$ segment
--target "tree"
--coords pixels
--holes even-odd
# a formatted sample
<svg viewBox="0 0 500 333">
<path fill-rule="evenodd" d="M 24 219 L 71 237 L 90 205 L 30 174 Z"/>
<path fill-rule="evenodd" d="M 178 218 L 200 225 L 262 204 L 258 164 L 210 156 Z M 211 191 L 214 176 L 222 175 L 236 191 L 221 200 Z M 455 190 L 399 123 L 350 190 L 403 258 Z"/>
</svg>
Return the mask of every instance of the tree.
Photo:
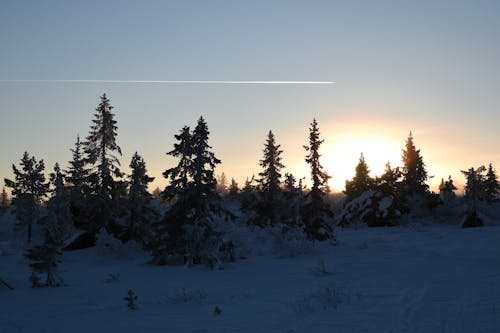
<svg viewBox="0 0 500 333">
<path fill-rule="evenodd" d="M 447 181 L 444 181 L 444 179 L 441 179 L 441 182 L 439 186 L 439 192 L 440 196 L 443 201 L 443 202 L 447 202 L 455 198 L 455 194 L 454 191 L 458 189 L 457 188 L 454 184 L 451 176 L 450 174 Z"/>
<path fill-rule="evenodd" d="M 390 196 L 395 199 L 398 199 L 400 195 L 401 184 L 400 180 L 402 175 L 399 167 L 392 168 L 390 163 L 391 162 L 387 161 L 384 172 L 382 175 L 375 180 L 376 184 L 377 190 L 381 192 L 385 195 Z"/>
<path fill-rule="evenodd" d="M 485 197 L 486 201 L 490 203 L 493 202 L 498 201 L 498 196 L 500 193 L 500 185 L 498 181 L 498 178 L 494 169 L 491 163 L 490 162 L 484 181 Z"/>
<path fill-rule="evenodd" d="M 238 195 L 239 191 L 238 183 L 236 182 L 234 178 L 231 178 L 231 182 L 229 187 L 228 192 L 230 196 L 234 196 Z"/>
<path fill-rule="evenodd" d="M 147 237 L 147 228 L 149 224 L 153 222 L 158 218 L 158 214 L 151 205 L 152 196 L 148 191 L 148 185 L 155 179 L 147 175 L 146 162 L 136 151 L 131 160 L 130 165 L 132 172 L 129 178 L 129 185 L 127 203 L 128 211 L 129 213 L 126 219 L 124 231 L 121 236 L 122 241 L 134 240 L 144 242 Z"/>
<path fill-rule="evenodd" d="M 264 158 L 258 162 L 263 169 L 259 174 L 260 178 L 257 180 L 261 194 L 260 200 L 256 203 L 256 218 L 253 222 L 256 224 L 263 226 L 268 225 L 273 225 L 277 223 L 279 218 L 281 189 L 281 171 L 284 167 L 281 155 L 284 152 L 280 149 L 280 145 L 276 143 L 274 135 L 270 130 L 264 147 Z"/>
<path fill-rule="evenodd" d="M 332 218 L 333 214 L 329 206 L 324 199 L 325 195 L 328 190 L 328 181 L 331 177 L 324 171 L 320 161 L 320 156 L 319 151 L 321 144 L 325 141 L 320 139 L 320 131 L 314 118 L 309 131 L 309 145 L 303 146 L 307 153 L 305 160 L 310 166 L 312 186 L 307 196 L 307 200 L 301 209 L 301 215 L 308 237 L 312 239 L 323 240 L 333 237 L 333 232 L 327 221 Z"/>
<path fill-rule="evenodd" d="M 410 132 L 406 142 L 406 146 L 402 153 L 402 160 L 403 164 L 402 173 L 403 180 L 402 181 L 405 194 L 409 195 L 418 194 L 427 194 L 429 191 L 429 187 L 426 183 L 429 177 L 428 177 L 425 164 L 419 150 L 415 148 L 412 132 Z"/>
<path fill-rule="evenodd" d="M 80 138 L 78 134 L 74 148 L 69 150 L 72 152 L 72 160 L 68 162 L 70 167 L 65 172 L 65 177 L 70 193 L 70 207 L 74 220 L 75 226 L 80 227 L 84 226 L 85 212 L 84 204 L 85 202 L 85 195 L 88 191 L 88 185 L 87 183 L 89 175 L 89 171 L 85 166 L 86 163 L 84 153 L 84 143 L 80 141 Z"/>
<path fill-rule="evenodd" d="M 96 233 L 103 227 L 110 227 L 113 217 L 113 205 L 123 193 L 123 183 L 119 181 L 115 181 L 115 177 L 119 178 L 123 176 L 119 168 L 120 162 L 115 154 L 121 155 L 121 148 L 116 144 L 117 129 L 115 115 L 110 111 L 114 108 L 110 105 L 110 101 L 104 93 L 100 98 L 100 103 L 96 109 L 90 130 L 85 142 L 86 164 L 91 166 L 90 172 L 88 177 L 90 193 L 92 196 L 92 203 L 91 207 L 92 215 L 89 220 L 92 224 L 87 227 L 92 233 Z"/>
<path fill-rule="evenodd" d="M 226 176 L 224 172 L 222 172 L 217 178 L 217 182 L 216 189 L 219 194 L 223 196 L 227 194 L 228 193 L 228 189 Z"/>
<path fill-rule="evenodd" d="M 162 174 L 170 181 L 163 194 L 172 201 L 172 206 L 163 220 L 155 226 L 158 236 L 154 242 L 153 253 L 156 262 L 164 262 L 167 256 L 172 254 L 183 255 L 187 264 L 198 263 L 204 263 L 210 266 L 215 265 L 218 260 L 217 252 L 220 244 L 220 236 L 214 227 L 214 215 L 220 213 L 220 198 L 216 191 L 216 180 L 214 174 L 214 168 L 222 162 L 215 157 L 208 142 L 209 131 L 204 118 L 200 117 L 192 134 L 187 126 L 182 129 L 180 134 L 175 136 L 178 143 L 174 144 L 174 149 L 166 154 L 179 158 L 179 162 L 176 167 L 167 170 Z"/>
<path fill-rule="evenodd" d="M 5 185 L 12 189 L 12 203 L 16 208 L 16 215 L 19 226 L 27 227 L 27 240 L 31 243 L 32 233 L 32 223 L 38 220 L 39 216 L 38 208 L 46 194 L 49 186 L 45 181 L 44 170 L 44 164 L 43 159 L 37 162 L 35 157 L 30 157 L 26 151 L 21 159 L 19 170 L 15 165 L 11 165 L 15 176 L 15 180 L 5 179 Z"/>
<path fill-rule="evenodd" d="M 481 166 L 476 169 L 472 167 L 465 171 L 461 171 L 466 178 L 465 195 L 466 200 L 468 204 L 468 211 L 467 216 L 463 224 L 463 227 L 469 227 L 482 226 L 483 224 L 482 220 L 478 216 L 477 212 L 478 202 L 483 197 L 484 189 L 484 177 L 483 173 L 487 170 L 484 166 Z"/>
<path fill-rule="evenodd" d="M 358 164 L 355 169 L 355 175 L 352 180 L 346 182 L 346 187 L 344 192 L 346 195 L 346 201 L 348 202 L 359 196 L 366 191 L 374 188 L 375 182 L 373 178 L 369 176 L 370 171 L 364 157 L 363 153 L 361 153 Z"/>
<path fill-rule="evenodd" d="M 3 187 L 2 192 L 0 196 L 0 213 L 4 212 L 10 205 L 10 200 L 6 190 L 5 187 Z"/>
</svg>

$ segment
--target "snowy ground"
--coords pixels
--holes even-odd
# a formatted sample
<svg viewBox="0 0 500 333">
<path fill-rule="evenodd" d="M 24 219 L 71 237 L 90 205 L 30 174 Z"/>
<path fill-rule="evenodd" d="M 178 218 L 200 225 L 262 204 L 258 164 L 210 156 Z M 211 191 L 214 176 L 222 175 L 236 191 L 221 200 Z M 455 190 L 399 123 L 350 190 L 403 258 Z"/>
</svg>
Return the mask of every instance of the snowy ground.
<svg viewBox="0 0 500 333">
<path fill-rule="evenodd" d="M 225 269 L 212 271 L 202 267 L 189 268 L 147 265 L 147 257 L 136 256 L 120 257 L 94 249 L 65 253 L 61 270 L 67 287 L 32 289 L 27 278 L 30 274 L 27 263 L 18 251 L 7 249 L 0 258 L 0 276 L 16 288 L 12 291 L 0 288 L 0 332 L 273 332 L 500 332 L 500 227 L 494 226 L 472 229 L 460 229 L 455 226 L 430 224 L 410 227 L 345 229 L 337 231 L 338 245 L 322 244 L 309 254 L 291 258 L 252 256 L 245 260 L 225 265 Z M 138 310 L 128 310 L 123 298 L 130 288 L 138 295 Z M 222 311 L 219 316 L 213 312 L 217 305 Z M 326 272 L 320 269 L 321 260 L 327 266 Z"/>
</svg>

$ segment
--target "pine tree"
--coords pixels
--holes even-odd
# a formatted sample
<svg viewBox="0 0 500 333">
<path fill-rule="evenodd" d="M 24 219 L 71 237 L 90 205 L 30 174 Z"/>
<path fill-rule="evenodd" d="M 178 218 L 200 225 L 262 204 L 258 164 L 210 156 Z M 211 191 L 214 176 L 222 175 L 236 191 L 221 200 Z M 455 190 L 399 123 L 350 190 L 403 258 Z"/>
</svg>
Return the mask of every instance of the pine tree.
<svg viewBox="0 0 500 333">
<path fill-rule="evenodd" d="M 104 93 L 100 98 L 101 100 L 94 115 L 93 124 L 90 128 L 90 131 L 85 143 L 86 163 L 91 166 L 90 172 L 88 177 L 90 193 L 92 196 L 92 201 L 90 209 L 92 214 L 89 220 L 92 224 L 88 226 L 89 231 L 95 233 L 103 227 L 111 227 L 113 220 L 114 210 L 116 210 L 117 202 L 123 193 L 124 187 L 123 182 L 114 180 L 123 176 L 119 168 L 120 163 L 115 153 L 121 155 L 121 148 L 116 144 L 117 129 L 115 115 L 110 111 L 114 108 L 110 105 L 110 101 Z"/>
<path fill-rule="evenodd" d="M 134 240 L 144 242 L 148 236 L 147 235 L 148 225 L 153 222 L 158 218 L 158 214 L 151 205 L 152 196 L 148 191 L 148 185 L 155 179 L 147 175 L 146 162 L 136 151 L 131 160 L 130 165 L 132 172 L 129 178 L 129 186 L 127 203 L 129 214 L 127 217 L 125 228 L 121 237 L 122 241 Z"/>
<path fill-rule="evenodd" d="M 485 196 L 486 201 L 490 203 L 493 202 L 498 201 L 498 197 L 500 193 L 500 185 L 498 181 L 498 178 L 494 169 L 491 163 L 490 163 L 484 180 Z"/>
<path fill-rule="evenodd" d="M 369 176 L 370 171 L 364 157 L 362 152 L 355 170 L 355 175 L 351 181 L 346 181 L 346 188 L 344 192 L 346 195 L 346 201 L 348 202 L 354 199 L 359 196 L 366 191 L 374 188 L 375 182 L 373 178 Z"/>
<path fill-rule="evenodd" d="M 428 194 L 429 190 L 429 187 L 426 183 L 428 177 L 425 164 L 419 150 L 417 150 L 414 144 L 412 132 L 410 132 L 406 142 L 406 146 L 402 153 L 402 158 L 403 166 L 402 173 L 403 179 L 402 181 L 405 193 L 406 195 L 421 194 Z"/>
<path fill-rule="evenodd" d="M 333 237 L 333 232 L 327 221 L 333 218 L 333 214 L 329 206 L 325 201 L 324 198 L 328 190 L 328 181 L 331 177 L 324 171 L 319 159 L 320 159 L 319 149 L 324 140 L 320 140 L 320 131 L 314 118 L 309 131 L 309 144 L 303 148 L 308 152 L 304 160 L 310 165 L 312 186 L 310 191 L 307 196 L 307 201 L 301 209 L 301 215 L 307 235 L 312 239 L 323 240 Z"/>
<path fill-rule="evenodd" d="M 87 183 L 89 175 L 89 171 L 85 166 L 86 163 L 84 153 L 84 143 L 80 141 L 80 138 L 78 134 L 74 149 L 69 149 L 72 153 L 72 160 L 68 162 L 70 167 L 65 172 L 65 179 L 68 184 L 70 195 L 70 207 L 74 220 L 75 226 L 80 227 L 84 226 L 85 222 L 85 209 L 84 204 L 86 199 L 84 195 L 88 193 L 88 185 Z"/>
<path fill-rule="evenodd" d="M 5 185 L 12 189 L 12 203 L 16 208 L 16 214 L 18 226 L 27 227 L 27 240 L 31 243 L 32 233 L 32 223 L 38 220 L 39 216 L 38 208 L 46 194 L 49 186 L 45 181 L 44 170 L 44 164 L 43 159 L 37 162 L 35 157 L 30 157 L 26 151 L 21 160 L 19 170 L 15 165 L 11 165 L 15 176 L 15 180 L 5 179 Z"/>
<path fill-rule="evenodd" d="M 220 243 L 220 238 L 213 225 L 214 215 L 220 212 L 220 198 L 216 191 L 216 182 L 214 171 L 216 165 L 222 163 L 215 156 L 208 143 L 209 130 L 206 123 L 201 116 L 192 134 L 187 126 L 182 129 L 180 134 L 175 136 L 178 143 L 174 144 L 174 149 L 166 154 L 179 158 L 179 162 L 176 167 L 166 170 L 163 174 L 169 181 L 169 185 L 165 189 L 164 194 L 172 203 L 172 207 L 167 213 L 163 221 L 155 225 L 158 236 L 152 247 L 155 261 L 163 262 L 168 254 L 182 254 L 188 264 L 195 263 L 204 263 L 213 267 L 218 260 L 217 253 Z"/>
</svg>

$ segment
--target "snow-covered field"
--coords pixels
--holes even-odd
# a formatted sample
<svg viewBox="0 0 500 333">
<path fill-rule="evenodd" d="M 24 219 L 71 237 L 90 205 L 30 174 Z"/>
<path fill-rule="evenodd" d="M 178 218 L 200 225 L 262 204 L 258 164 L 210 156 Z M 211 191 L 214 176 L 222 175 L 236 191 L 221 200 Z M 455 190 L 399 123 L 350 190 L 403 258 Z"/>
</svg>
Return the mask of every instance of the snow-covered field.
<svg viewBox="0 0 500 333">
<path fill-rule="evenodd" d="M 212 271 L 204 267 L 187 267 L 154 266 L 147 264 L 148 257 L 127 249 L 119 249 L 116 253 L 97 248 L 65 253 L 59 270 L 67 285 L 59 288 L 31 288 L 28 280 L 30 270 L 21 252 L 4 242 L 0 265 L 0 276 L 13 286 L 15 291 L 0 287 L 0 332 L 284 332 L 500 332 L 500 227 L 494 226 L 462 230 L 456 226 L 429 223 L 410 226 L 386 228 L 337 229 L 337 245 L 319 244 L 307 254 L 291 258 L 268 255 L 251 255 L 247 259 L 224 265 L 224 269 Z M 138 297 L 136 310 L 128 309 L 123 299 L 130 288 Z M 222 311 L 215 315 L 216 306 Z"/>
</svg>

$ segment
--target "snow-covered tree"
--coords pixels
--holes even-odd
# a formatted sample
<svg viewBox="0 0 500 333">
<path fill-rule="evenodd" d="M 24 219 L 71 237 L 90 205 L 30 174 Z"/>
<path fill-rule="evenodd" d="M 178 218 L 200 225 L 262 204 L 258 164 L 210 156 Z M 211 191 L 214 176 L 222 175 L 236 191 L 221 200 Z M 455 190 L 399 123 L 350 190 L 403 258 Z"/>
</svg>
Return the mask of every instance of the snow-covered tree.
<svg viewBox="0 0 500 333">
<path fill-rule="evenodd" d="M 401 183 L 401 178 L 402 174 L 399 168 L 400 167 L 392 168 L 390 162 L 388 161 L 385 166 L 384 172 L 381 176 L 376 178 L 375 181 L 377 190 L 384 194 L 392 197 L 396 199 L 400 197 Z"/>
<path fill-rule="evenodd" d="M 490 163 L 487 170 L 484 180 L 485 198 L 486 201 L 491 203 L 492 202 L 498 201 L 498 197 L 500 193 L 500 185 L 498 181 L 498 177 L 496 174 L 496 172 L 491 163 Z"/>
<path fill-rule="evenodd" d="M 346 180 L 345 192 L 346 196 L 346 201 L 350 201 L 359 196 L 366 191 L 373 189 L 375 182 L 373 178 L 369 176 L 370 171 L 364 157 L 363 153 L 361 153 L 358 164 L 355 169 L 355 175 L 352 180 Z"/>
<path fill-rule="evenodd" d="M 15 180 L 5 179 L 5 185 L 12 189 L 12 203 L 16 209 L 16 217 L 18 222 L 18 226 L 23 227 L 27 227 L 27 240 L 31 243 L 32 233 L 32 224 L 39 219 L 39 206 L 47 193 L 49 184 L 45 181 L 44 170 L 45 168 L 43 160 L 36 161 L 35 157 L 31 157 L 26 151 L 21 159 L 19 170 L 15 165 L 12 165 Z"/>
<path fill-rule="evenodd" d="M 304 148 L 308 154 L 306 155 L 305 160 L 310 166 L 312 186 L 307 196 L 307 200 L 301 209 L 301 215 L 307 235 L 312 239 L 323 240 L 333 237 L 333 231 L 329 225 L 328 221 L 332 219 L 333 214 L 329 206 L 324 200 L 328 187 L 328 181 L 331 177 L 324 171 L 320 161 L 321 156 L 319 152 L 320 146 L 325 141 L 320 139 L 320 134 L 317 122 L 314 118 L 309 131 L 309 143 Z"/>
<path fill-rule="evenodd" d="M 202 263 L 212 266 L 218 261 L 218 253 L 220 242 L 220 236 L 214 227 L 215 215 L 220 212 L 220 198 L 216 191 L 216 182 L 214 171 L 216 165 L 222 163 L 215 156 L 208 142 L 209 133 L 207 124 L 201 116 L 192 134 L 187 126 L 182 129 L 180 134 L 175 136 L 178 143 L 174 144 L 174 149 L 166 154 L 179 158 L 179 162 L 176 167 L 166 170 L 163 174 L 169 181 L 169 185 L 165 189 L 164 193 L 171 201 L 172 205 L 163 220 L 155 225 L 157 236 L 152 245 L 154 259 L 158 262 L 164 261 L 168 255 L 175 254 L 184 256 L 187 263 Z"/>
<path fill-rule="evenodd" d="M 148 186 L 155 178 L 147 176 L 147 170 L 145 161 L 136 151 L 130 162 L 131 174 L 129 177 L 129 186 L 127 204 L 129 214 L 126 219 L 124 230 L 121 236 L 122 241 L 134 240 L 143 242 L 147 239 L 148 226 L 158 218 L 158 214 L 151 205 L 152 196 L 148 191 Z"/>
<path fill-rule="evenodd" d="M 90 131 L 85 143 L 86 162 L 91 168 L 88 178 L 87 176 L 91 198 L 91 215 L 88 221 L 92 224 L 87 227 L 91 232 L 96 233 L 101 227 L 108 227 L 112 224 L 114 212 L 117 202 L 124 191 L 124 183 L 114 179 L 123 177 L 123 175 L 119 168 L 120 163 L 116 154 L 121 155 L 121 148 L 116 144 L 117 129 L 115 115 L 111 112 L 113 108 L 110 104 L 110 101 L 104 93 L 100 98 L 100 102 L 95 112 Z"/>
<path fill-rule="evenodd" d="M 403 164 L 402 173 L 403 180 L 402 181 L 404 190 L 406 195 L 421 194 L 427 194 L 429 191 L 429 187 L 426 183 L 429 177 L 426 170 L 426 166 L 424 162 L 419 149 L 416 149 L 413 138 L 412 132 L 411 131 L 406 141 L 406 145 L 402 152 L 402 160 Z"/>
</svg>

